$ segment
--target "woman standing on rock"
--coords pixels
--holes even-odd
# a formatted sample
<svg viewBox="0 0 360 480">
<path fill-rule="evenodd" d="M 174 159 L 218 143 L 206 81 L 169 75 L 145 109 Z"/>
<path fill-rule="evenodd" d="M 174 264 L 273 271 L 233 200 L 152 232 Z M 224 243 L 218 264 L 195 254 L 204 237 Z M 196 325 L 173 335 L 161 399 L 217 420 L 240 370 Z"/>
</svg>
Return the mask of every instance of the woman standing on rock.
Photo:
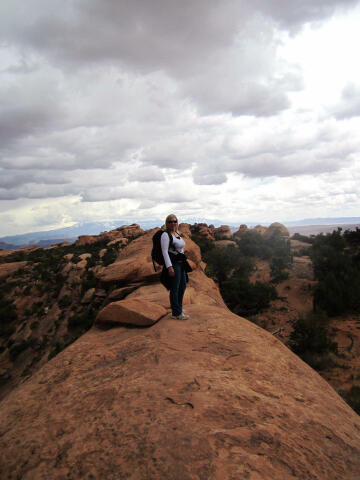
<svg viewBox="0 0 360 480">
<path fill-rule="evenodd" d="M 161 237 L 161 248 L 165 264 L 163 274 L 167 276 L 169 281 L 162 282 L 169 284 L 170 294 L 170 303 L 172 311 L 172 318 L 183 320 L 190 318 L 184 314 L 182 307 L 183 297 L 185 292 L 186 286 L 188 266 L 184 252 L 185 242 L 181 237 L 178 231 L 178 221 L 176 216 L 171 214 L 166 217 L 166 229 Z"/>
</svg>

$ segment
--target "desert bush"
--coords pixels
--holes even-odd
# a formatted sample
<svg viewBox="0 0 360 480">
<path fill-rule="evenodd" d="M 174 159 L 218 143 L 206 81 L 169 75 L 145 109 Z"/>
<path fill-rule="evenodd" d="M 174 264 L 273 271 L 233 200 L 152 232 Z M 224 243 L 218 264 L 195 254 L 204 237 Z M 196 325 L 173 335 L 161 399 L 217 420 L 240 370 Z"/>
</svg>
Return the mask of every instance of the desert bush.
<svg viewBox="0 0 360 480">
<path fill-rule="evenodd" d="M 112 263 L 116 260 L 118 253 L 118 251 L 116 247 L 114 246 L 110 246 L 112 247 L 108 247 L 105 253 L 102 258 L 102 262 L 104 266 L 106 266 Z"/>
<path fill-rule="evenodd" d="M 192 235 L 191 239 L 200 247 L 202 257 L 205 259 L 206 254 L 211 250 L 215 248 L 215 244 L 214 243 L 211 239 L 199 237 L 196 237 L 196 235 Z"/>
<path fill-rule="evenodd" d="M 305 316 L 301 316 L 293 323 L 293 330 L 290 335 L 289 346 L 294 352 L 306 361 L 310 354 L 325 354 L 329 352 L 337 353 L 337 344 L 331 340 L 328 330 L 329 330 L 329 319 L 325 312 L 312 313 Z"/>
<path fill-rule="evenodd" d="M 350 389 L 349 391 L 345 392 L 343 391 L 339 392 L 347 403 L 352 407 L 354 411 L 360 415 L 360 386 L 358 385 L 353 385 Z"/>
<path fill-rule="evenodd" d="M 84 293 L 91 288 L 92 288 L 96 287 L 97 281 L 93 271 L 92 270 L 88 270 L 84 275 L 82 279 L 81 292 Z"/>
<path fill-rule="evenodd" d="M 270 264 L 270 270 L 271 282 L 276 284 L 286 280 L 289 278 L 289 273 L 284 270 L 288 267 L 288 259 L 283 257 L 273 257 Z"/>
<path fill-rule="evenodd" d="M 317 286 L 314 291 L 314 310 L 325 310 L 329 316 L 339 315 L 349 312 L 360 312 L 360 256 L 359 252 L 348 247 L 347 241 L 349 237 L 341 234 L 341 229 L 326 235 L 319 235 L 315 237 L 310 253 L 314 268 L 314 274 L 318 282 Z"/>
<path fill-rule="evenodd" d="M 90 311 L 86 310 L 82 312 L 72 315 L 68 320 L 68 326 L 69 330 L 87 330 L 92 326 L 94 319 L 94 318 Z"/>
<path fill-rule="evenodd" d="M 223 298 L 228 307 L 235 313 L 242 316 L 254 315 L 258 313 L 269 306 L 271 300 L 277 299 L 277 293 L 275 288 L 271 285 L 257 281 L 254 285 L 246 278 L 238 276 L 233 276 L 233 277 L 223 282 L 220 290 Z"/>
<path fill-rule="evenodd" d="M 312 244 L 313 242 L 313 237 L 311 237 L 299 234 L 300 233 L 296 233 L 292 235 L 291 239 L 300 241 L 304 243 L 307 243 Z"/>
<path fill-rule="evenodd" d="M 60 308 L 64 308 L 71 305 L 72 301 L 72 300 L 68 295 L 64 295 L 63 297 L 58 300 L 58 304 Z"/>
<path fill-rule="evenodd" d="M 231 275 L 229 274 L 245 277 L 249 276 L 254 267 L 254 263 L 251 259 L 244 256 L 239 250 L 239 249 L 231 245 L 225 248 L 217 249 L 219 248 L 210 249 L 205 256 L 205 260 L 207 264 L 206 271 L 211 277 L 215 277 L 221 287 L 222 283 Z"/>
</svg>

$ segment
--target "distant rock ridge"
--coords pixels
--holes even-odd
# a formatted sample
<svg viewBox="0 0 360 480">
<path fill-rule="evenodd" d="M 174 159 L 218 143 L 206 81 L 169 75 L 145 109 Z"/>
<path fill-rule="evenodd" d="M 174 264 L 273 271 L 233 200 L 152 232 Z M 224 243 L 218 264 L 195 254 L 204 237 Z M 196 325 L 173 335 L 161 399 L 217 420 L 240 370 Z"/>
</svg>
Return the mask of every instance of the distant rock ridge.
<svg viewBox="0 0 360 480">
<path fill-rule="evenodd" d="M 122 249 L 113 263 L 96 271 L 108 303 L 98 312 L 97 324 L 108 329 L 94 327 L 44 366 L 34 375 L 3 399 L 0 411 L 0 470 L 4 478 L 29 480 L 58 478 L 176 480 L 272 479 L 287 480 L 299 478 L 314 480 L 357 479 L 360 469 L 360 418 L 321 377 L 269 333 L 228 311 L 214 282 L 205 275 L 198 246 L 190 239 L 188 226 L 184 225 L 188 255 L 193 267 L 184 302 L 189 321 L 170 319 L 168 292 L 157 282 L 158 274 L 153 270 L 150 255 L 152 235 L 156 229 L 146 232 Z M 203 225 L 196 231 L 215 236 L 215 229 Z M 113 302 L 106 290 L 111 283 L 113 290 Z M 117 238 L 115 233 L 104 237 L 110 242 Z"/>
</svg>

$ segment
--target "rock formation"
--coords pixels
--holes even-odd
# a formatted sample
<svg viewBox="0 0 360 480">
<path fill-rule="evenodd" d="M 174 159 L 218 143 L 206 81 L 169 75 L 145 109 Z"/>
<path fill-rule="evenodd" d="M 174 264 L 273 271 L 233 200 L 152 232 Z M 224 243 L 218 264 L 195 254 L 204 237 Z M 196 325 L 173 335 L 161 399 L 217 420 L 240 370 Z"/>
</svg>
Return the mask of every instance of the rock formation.
<svg viewBox="0 0 360 480">
<path fill-rule="evenodd" d="M 271 224 L 266 231 L 265 234 L 266 237 L 270 237 L 275 234 L 279 234 L 281 236 L 285 237 L 289 237 L 290 235 L 288 229 L 282 224 L 278 222 L 275 222 Z"/>
<path fill-rule="evenodd" d="M 233 235 L 231 231 L 229 226 L 225 225 L 221 225 L 220 227 L 216 228 L 215 229 L 214 234 L 215 238 L 219 240 L 226 239 L 231 239 Z"/>
<path fill-rule="evenodd" d="M 194 225 L 191 228 L 191 233 L 197 237 L 201 238 L 205 238 L 211 240 L 215 240 L 214 233 L 216 228 L 212 225 L 209 226 L 205 223 L 199 223 Z"/>
<path fill-rule="evenodd" d="M 264 235 L 267 230 L 267 227 L 261 226 L 262 225 L 258 225 L 256 226 L 251 230 L 259 233 L 262 235 Z"/>
<path fill-rule="evenodd" d="M 240 224 L 239 230 L 238 230 L 234 233 L 234 237 L 240 237 L 246 232 L 250 230 L 248 228 L 247 225 L 243 224 L 241 226 Z"/>
<path fill-rule="evenodd" d="M 110 323 L 120 318 L 122 326 L 105 330 L 94 327 L 41 368 L 36 374 L 5 397 L 0 408 L 0 468 L 3 479 L 101 479 L 188 480 L 195 479 L 218 480 L 230 479 L 323 480 L 357 479 L 360 471 L 360 419 L 322 378 L 269 333 L 230 312 L 225 306 L 216 285 L 202 272 L 198 249 L 188 240 L 189 253 L 195 266 L 186 293 L 186 312 L 191 316 L 188 321 L 172 320 L 168 314 L 167 291 L 149 275 L 148 266 L 152 232 L 147 233 L 128 245 L 118 256 L 116 269 L 105 268 L 99 275 L 102 283 L 136 281 L 124 300 L 108 304 L 100 313 Z M 138 328 L 123 325 L 148 316 L 153 318 L 153 326 Z"/>
</svg>

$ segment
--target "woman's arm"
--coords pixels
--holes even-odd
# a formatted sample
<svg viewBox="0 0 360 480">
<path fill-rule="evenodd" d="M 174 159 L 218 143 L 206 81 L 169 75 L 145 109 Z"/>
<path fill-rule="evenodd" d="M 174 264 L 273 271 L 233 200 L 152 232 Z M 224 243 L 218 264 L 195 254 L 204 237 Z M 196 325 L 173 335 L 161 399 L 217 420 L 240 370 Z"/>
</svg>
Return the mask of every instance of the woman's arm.
<svg viewBox="0 0 360 480">
<path fill-rule="evenodd" d="M 172 263 L 169 256 L 168 251 L 170 242 L 168 233 L 166 232 L 164 232 L 161 237 L 161 246 L 162 252 L 164 259 L 166 268 L 172 267 Z"/>
</svg>

